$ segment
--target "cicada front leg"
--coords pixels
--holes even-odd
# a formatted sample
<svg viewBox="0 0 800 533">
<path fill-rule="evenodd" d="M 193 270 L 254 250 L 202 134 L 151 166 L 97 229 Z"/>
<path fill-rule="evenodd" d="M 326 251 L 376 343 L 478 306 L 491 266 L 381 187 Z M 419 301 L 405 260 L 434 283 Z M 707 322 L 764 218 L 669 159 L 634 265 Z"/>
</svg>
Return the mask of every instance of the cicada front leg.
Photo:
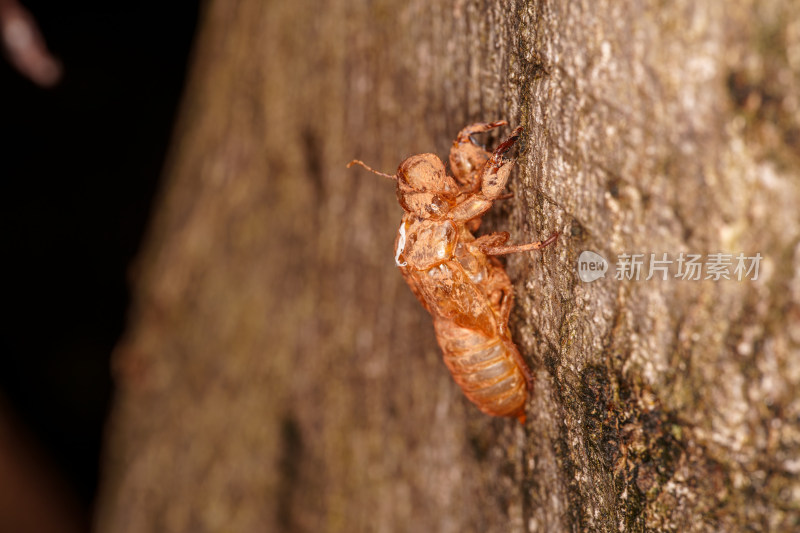
<svg viewBox="0 0 800 533">
<path fill-rule="evenodd" d="M 489 159 L 492 154 L 474 142 L 471 136 L 475 134 L 486 132 L 501 126 L 507 125 L 507 121 L 502 120 L 489 123 L 477 123 L 469 125 L 461 130 L 454 141 L 450 151 L 449 159 L 451 171 L 463 193 L 473 193 L 478 191 L 481 185 L 480 170 Z"/>
</svg>

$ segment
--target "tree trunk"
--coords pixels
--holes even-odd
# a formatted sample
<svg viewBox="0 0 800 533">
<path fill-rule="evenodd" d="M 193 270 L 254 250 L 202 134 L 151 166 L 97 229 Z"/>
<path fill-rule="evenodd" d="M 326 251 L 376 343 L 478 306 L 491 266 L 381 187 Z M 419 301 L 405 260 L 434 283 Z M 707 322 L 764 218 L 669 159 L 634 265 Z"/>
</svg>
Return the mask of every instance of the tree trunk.
<svg viewBox="0 0 800 533">
<path fill-rule="evenodd" d="M 136 301 L 114 365 L 119 391 L 108 435 L 104 488 L 97 520 L 99 531 L 682 531 L 785 530 L 800 523 L 800 244 L 800 24 L 800 4 L 779 0 L 727 2 L 484 2 L 476 0 L 389 2 L 216 0 L 207 7 L 160 205 L 134 275 Z M 483 229 L 511 231 L 513 242 L 531 242 L 560 230 L 561 238 L 544 252 L 510 255 L 506 263 L 518 297 L 510 329 L 537 377 L 526 422 L 486 417 L 464 399 L 442 363 L 429 317 L 405 286 L 393 262 L 393 243 L 400 216 L 392 183 L 344 165 L 355 156 L 390 174 L 405 156 L 428 151 L 445 157 L 456 132 L 469 122 L 503 119 L 526 128 L 510 190 L 515 196 L 494 209 Z M 609 260 L 606 276 L 589 283 L 579 278 L 578 257 L 588 249 Z M 681 253 L 702 255 L 701 281 L 682 279 L 678 270 Z M 625 254 L 645 254 L 640 279 L 623 277 Z M 728 280 L 712 278 L 715 253 L 732 254 Z M 758 271 L 737 279 L 738 254 L 761 258 Z M 670 270 L 645 279 L 666 252 Z M 510 128 L 483 138 L 492 147 Z"/>
</svg>

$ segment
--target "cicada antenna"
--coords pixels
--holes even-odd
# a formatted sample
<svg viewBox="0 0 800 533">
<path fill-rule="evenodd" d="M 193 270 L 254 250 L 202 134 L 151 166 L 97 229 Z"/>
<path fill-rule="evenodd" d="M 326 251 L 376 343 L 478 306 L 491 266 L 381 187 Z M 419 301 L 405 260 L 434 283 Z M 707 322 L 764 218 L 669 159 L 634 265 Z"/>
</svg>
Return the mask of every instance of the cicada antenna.
<svg viewBox="0 0 800 533">
<path fill-rule="evenodd" d="M 387 174 L 376 170 L 370 167 L 363 162 L 359 160 L 353 160 L 347 164 L 347 168 L 351 168 L 355 163 L 363 167 L 367 170 L 375 174 L 394 180 L 396 180 L 396 176 Z"/>
</svg>

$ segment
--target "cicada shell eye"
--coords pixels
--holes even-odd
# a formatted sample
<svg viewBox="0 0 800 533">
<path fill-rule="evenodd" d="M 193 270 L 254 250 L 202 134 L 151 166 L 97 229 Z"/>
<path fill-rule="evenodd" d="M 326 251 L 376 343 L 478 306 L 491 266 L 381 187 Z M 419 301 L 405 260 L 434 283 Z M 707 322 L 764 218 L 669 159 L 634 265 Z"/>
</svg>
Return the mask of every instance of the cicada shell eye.
<svg viewBox="0 0 800 533">
<path fill-rule="evenodd" d="M 448 212 L 452 206 L 448 199 L 437 194 L 431 195 L 431 197 L 426 207 L 427 210 L 434 218 L 442 216 Z"/>
<path fill-rule="evenodd" d="M 451 203 L 446 199 L 437 194 L 428 192 L 405 192 L 398 190 L 398 201 L 405 211 L 412 213 L 421 218 L 437 219 L 445 215 L 451 209 Z"/>
</svg>

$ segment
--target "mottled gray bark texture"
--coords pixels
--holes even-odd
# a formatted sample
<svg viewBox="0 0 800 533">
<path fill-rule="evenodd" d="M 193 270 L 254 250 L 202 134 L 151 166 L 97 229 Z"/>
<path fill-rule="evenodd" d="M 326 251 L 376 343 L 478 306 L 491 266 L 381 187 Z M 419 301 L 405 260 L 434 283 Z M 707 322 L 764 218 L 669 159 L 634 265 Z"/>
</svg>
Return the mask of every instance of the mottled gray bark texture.
<svg viewBox="0 0 800 533">
<path fill-rule="evenodd" d="M 789 0 L 644 2 L 426 1 L 397 2 L 216 0 L 209 3 L 157 216 L 134 274 L 136 300 L 125 339 L 116 353 L 115 372 L 120 389 L 108 434 L 104 487 L 98 515 L 98 531 L 735 531 L 800 528 L 800 175 L 800 5 Z M 388 173 L 407 155 L 431 151 L 444 157 L 456 132 L 467 123 L 503 118 L 527 132 L 510 188 L 516 195 L 491 211 L 484 228 L 510 231 L 514 242 L 529 242 L 562 231 L 559 241 L 542 253 L 519 254 L 506 260 L 518 296 L 511 330 L 538 377 L 526 424 L 484 416 L 463 398 L 441 361 L 429 317 L 407 289 L 393 263 L 393 241 L 400 214 L 391 182 L 344 165 L 355 156 Z M 647 280 L 647 260 L 640 281 L 614 279 L 618 254 L 651 253 L 676 259 L 680 253 L 762 255 L 758 280 Z M 591 249 L 612 262 L 606 277 L 587 284 L 578 279 L 577 256 Z M 509 129 L 484 138 L 491 146 Z"/>
</svg>

